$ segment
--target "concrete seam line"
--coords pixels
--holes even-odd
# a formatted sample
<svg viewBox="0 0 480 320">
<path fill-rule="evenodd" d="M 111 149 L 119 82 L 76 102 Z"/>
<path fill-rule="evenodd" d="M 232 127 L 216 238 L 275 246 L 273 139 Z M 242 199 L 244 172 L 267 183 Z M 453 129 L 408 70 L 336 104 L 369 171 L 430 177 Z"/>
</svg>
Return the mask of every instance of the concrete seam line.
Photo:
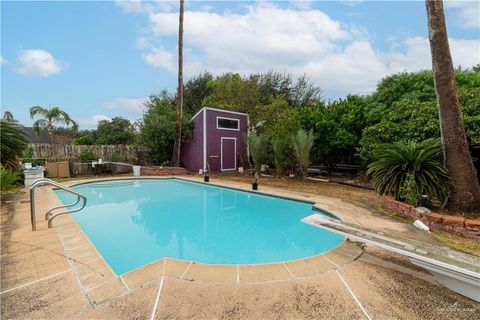
<svg viewBox="0 0 480 320">
<path fill-rule="evenodd" d="M 238 266 L 237 264 L 236 268 L 237 274 L 236 283 L 238 284 L 240 281 L 239 264 Z"/>
<path fill-rule="evenodd" d="M 119 276 L 119 277 L 121 281 L 126 287 L 129 292 L 131 290 L 127 284 L 124 280 L 122 276 Z"/>
<path fill-rule="evenodd" d="M 368 320 L 372 320 L 358 299 L 353 292 L 344 279 L 338 271 L 339 270 L 335 270 L 335 271 L 349 292 L 356 302 L 367 318 Z"/>
<path fill-rule="evenodd" d="M 292 273 L 284 261 L 283 264 L 286 269 L 292 278 L 292 279 L 296 279 L 296 278 Z"/>
<path fill-rule="evenodd" d="M 194 262 L 190 262 L 186 269 L 185 270 L 180 277 L 181 280 L 183 277 L 188 271 L 193 263 Z"/>
<path fill-rule="evenodd" d="M 164 282 L 164 276 L 162 276 L 161 279 L 160 283 L 159 288 L 156 299 L 152 313 L 151 318 L 149 319 L 154 320 L 156 312 L 160 298 L 160 297 Z"/>
<path fill-rule="evenodd" d="M 339 268 L 342 267 L 340 266 L 331 260 L 326 257 L 322 255 L 322 257 L 330 263 Z"/>
<path fill-rule="evenodd" d="M 18 289 L 34 284 L 52 278 L 70 271 L 73 271 L 70 269 L 45 277 L 25 284 L 20 285 L 16 287 L 11 288 L 4 291 L 0 292 L 0 294 L 2 294 Z"/>
</svg>

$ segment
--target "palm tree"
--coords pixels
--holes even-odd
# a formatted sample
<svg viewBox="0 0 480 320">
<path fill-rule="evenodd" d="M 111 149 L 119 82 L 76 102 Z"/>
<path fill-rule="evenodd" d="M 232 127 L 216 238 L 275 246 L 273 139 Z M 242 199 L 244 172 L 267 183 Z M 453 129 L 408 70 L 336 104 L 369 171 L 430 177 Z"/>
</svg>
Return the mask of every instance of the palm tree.
<svg viewBox="0 0 480 320">
<path fill-rule="evenodd" d="M 50 144 L 53 144 L 53 132 L 55 128 L 55 124 L 63 123 L 67 125 L 72 124 L 72 129 L 75 131 L 78 127 L 77 123 L 70 118 L 69 114 L 64 111 L 60 110 L 57 106 L 49 109 L 39 106 L 35 106 L 30 109 L 30 115 L 32 119 L 37 115 L 40 115 L 42 118 L 35 121 L 33 125 L 35 131 L 39 136 L 40 132 L 40 129 L 46 129 L 48 132 Z"/>
<path fill-rule="evenodd" d="M 184 0 L 180 0 L 179 23 L 178 53 L 178 82 L 176 118 L 176 133 L 172 161 L 172 165 L 177 166 L 179 165 L 180 159 L 182 128 L 183 104 L 183 28 L 184 6 Z"/>
<path fill-rule="evenodd" d="M 3 119 L 4 119 L 10 122 L 16 122 L 16 121 L 13 116 L 13 114 L 9 111 L 5 111 L 3 114 Z"/>
<path fill-rule="evenodd" d="M 0 135 L 1 145 L 0 143 L 1 164 L 7 168 L 14 170 L 18 169 L 18 159 L 28 147 L 28 139 L 25 133 L 20 126 L 13 122 L 9 121 L 5 119 L 0 119 Z"/>
<path fill-rule="evenodd" d="M 428 139 L 418 143 L 414 141 L 400 142 L 379 145 L 374 152 L 374 161 L 368 165 L 367 175 L 371 176 L 372 182 L 377 192 L 382 195 L 390 194 L 397 199 L 406 198 L 405 190 L 406 191 L 410 176 L 413 181 L 413 185 L 415 193 L 415 198 L 420 202 L 435 199 L 443 201 L 447 198 L 450 190 L 450 181 L 447 170 L 442 163 L 443 159 L 442 150 L 442 145 L 439 139 Z M 427 196 L 427 199 L 422 199 L 423 194 Z M 415 205 L 420 203 L 409 203 Z"/>
<path fill-rule="evenodd" d="M 428 20 L 430 46 L 432 58 L 432 66 L 439 113 L 442 143 L 443 143 L 444 162 L 452 179 L 453 189 L 447 203 L 447 208 L 460 212 L 480 212 L 480 185 L 470 156 L 456 85 L 453 64 L 450 52 L 442 0 L 434 1 L 426 0 L 426 5 Z"/>
</svg>

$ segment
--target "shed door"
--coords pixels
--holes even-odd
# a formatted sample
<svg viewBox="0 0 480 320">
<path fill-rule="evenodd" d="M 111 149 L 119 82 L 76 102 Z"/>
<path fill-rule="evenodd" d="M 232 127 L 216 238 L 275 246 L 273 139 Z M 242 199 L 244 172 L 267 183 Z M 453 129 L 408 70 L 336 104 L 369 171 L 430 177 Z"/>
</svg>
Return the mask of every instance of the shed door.
<svg viewBox="0 0 480 320">
<path fill-rule="evenodd" d="M 232 138 L 222 137 L 221 140 L 221 171 L 232 170 L 236 170 L 236 138 Z"/>
</svg>

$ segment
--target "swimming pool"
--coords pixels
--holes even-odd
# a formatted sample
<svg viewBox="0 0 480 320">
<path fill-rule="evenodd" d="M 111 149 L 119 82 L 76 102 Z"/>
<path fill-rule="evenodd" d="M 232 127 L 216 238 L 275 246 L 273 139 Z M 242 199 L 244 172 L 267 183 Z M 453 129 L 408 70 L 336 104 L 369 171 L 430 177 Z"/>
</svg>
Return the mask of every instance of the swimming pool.
<svg viewBox="0 0 480 320">
<path fill-rule="evenodd" d="M 312 214 L 312 204 L 308 203 L 176 179 L 131 179 L 82 184 L 72 187 L 88 197 L 88 204 L 81 212 L 71 214 L 116 274 L 120 275 L 159 259 L 166 257 L 213 264 L 246 264 L 269 263 L 304 258 L 330 250 L 344 241 L 342 236 L 302 223 L 300 219 Z M 72 203 L 72 195 L 61 190 L 54 190 L 63 203 Z"/>
</svg>

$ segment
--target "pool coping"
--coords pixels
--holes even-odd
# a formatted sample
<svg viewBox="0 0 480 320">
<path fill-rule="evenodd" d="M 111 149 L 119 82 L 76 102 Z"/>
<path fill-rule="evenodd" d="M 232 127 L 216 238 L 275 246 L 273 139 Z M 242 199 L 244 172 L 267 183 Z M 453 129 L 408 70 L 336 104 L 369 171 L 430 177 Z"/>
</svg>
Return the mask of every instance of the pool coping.
<svg viewBox="0 0 480 320">
<path fill-rule="evenodd" d="M 57 234 L 81 287 L 82 291 L 93 305 L 99 305 L 154 281 L 159 281 L 163 277 L 192 281 L 230 284 L 235 283 L 240 285 L 294 280 L 314 277 L 339 268 L 357 259 L 364 251 L 364 246 L 359 243 L 350 241 L 346 238 L 342 243 L 328 251 L 309 257 L 286 261 L 256 264 L 212 264 L 169 258 L 162 258 L 118 276 L 99 252 L 70 213 L 54 219 L 54 224 Z M 222 183 L 205 183 L 194 177 L 163 176 L 135 177 L 128 176 L 115 178 L 97 178 L 65 182 L 65 185 L 72 186 L 104 181 L 151 179 L 175 179 L 221 187 L 242 191 L 252 192 L 247 187 L 243 188 Z M 260 191 L 253 192 L 263 195 L 310 203 L 313 209 L 326 212 L 342 220 L 342 214 L 334 213 L 321 208 L 318 203 L 306 197 L 286 195 L 280 190 L 268 188 L 269 193 Z M 50 205 L 60 205 L 61 201 L 54 192 L 54 188 L 47 187 L 50 191 L 47 197 Z"/>
</svg>

